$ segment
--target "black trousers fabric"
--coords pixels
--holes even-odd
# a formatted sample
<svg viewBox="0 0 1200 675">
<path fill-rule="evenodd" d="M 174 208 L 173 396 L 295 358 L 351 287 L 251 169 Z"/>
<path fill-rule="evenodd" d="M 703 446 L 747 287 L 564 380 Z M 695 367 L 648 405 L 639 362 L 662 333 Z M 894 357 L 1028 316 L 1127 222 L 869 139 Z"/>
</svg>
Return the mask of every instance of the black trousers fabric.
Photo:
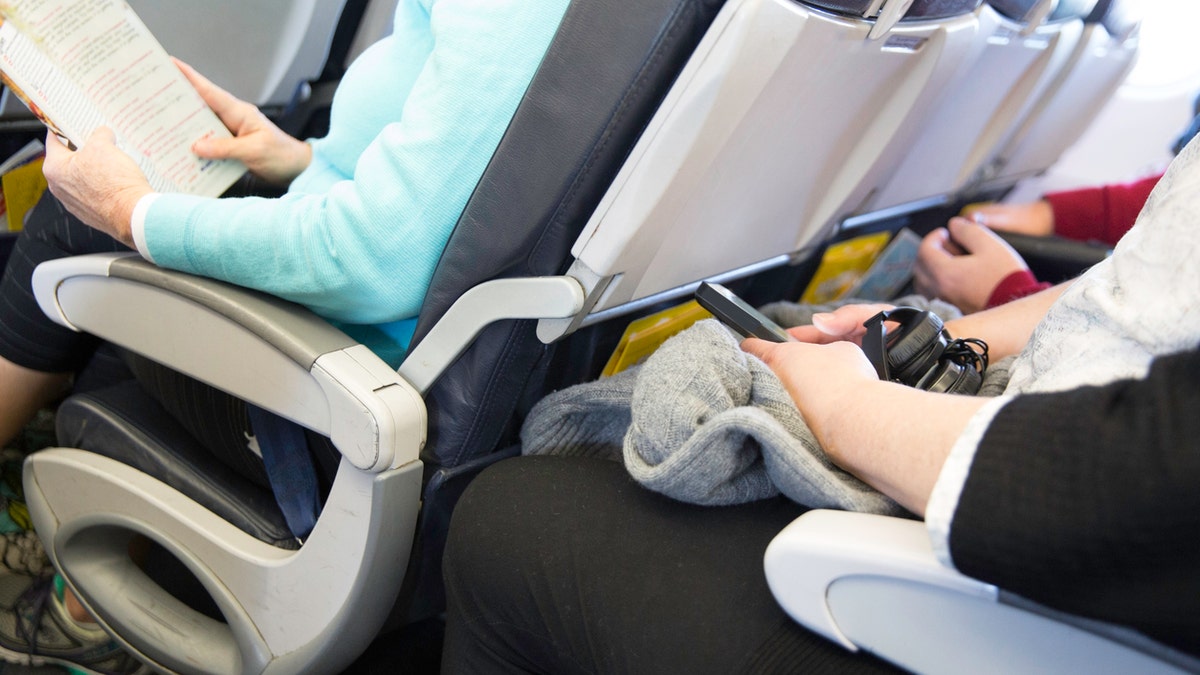
<svg viewBox="0 0 1200 675">
<path fill-rule="evenodd" d="M 620 464 L 591 458 L 522 457 L 500 462 L 473 480 L 455 510 L 444 562 L 448 606 L 443 673 L 861 673 L 896 672 L 892 667 L 864 654 L 853 654 L 799 627 L 776 605 L 763 576 L 762 557 L 769 540 L 804 509 L 782 498 L 731 507 L 700 507 L 670 500 L 634 484 Z"/>
<path fill-rule="evenodd" d="M 88 362 L 100 342 L 92 336 L 75 332 L 52 321 L 42 312 L 34 297 L 32 289 L 32 273 L 39 263 L 74 255 L 129 251 L 124 245 L 84 224 L 67 211 L 51 194 L 47 191 L 27 216 L 25 227 L 18 237 L 0 283 L 0 355 L 18 365 L 34 370 L 57 373 L 78 371 Z"/>
</svg>

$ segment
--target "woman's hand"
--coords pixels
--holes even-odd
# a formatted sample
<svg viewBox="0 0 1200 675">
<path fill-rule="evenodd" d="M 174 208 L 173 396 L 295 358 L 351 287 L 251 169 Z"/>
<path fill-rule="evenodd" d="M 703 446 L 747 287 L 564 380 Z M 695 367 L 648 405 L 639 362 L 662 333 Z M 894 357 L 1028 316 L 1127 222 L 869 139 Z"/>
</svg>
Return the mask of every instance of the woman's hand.
<svg viewBox="0 0 1200 675">
<path fill-rule="evenodd" d="M 778 375 L 830 460 L 897 501 L 916 514 L 923 514 L 944 461 L 971 416 L 988 400 L 984 397 L 938 394 L 880 380 L 860 348 L 845 340 L 826 344 L 774 343 L 752 338 L 743 341 L 741 348 L 764 361 Z"/>
<path fill-rule="evenodd" d="M 1033 202 L 1013 204 L 990 203 L 971 205 L 963 209 L 962 216 L 994 230 L 1011 232 L 1035 236 L 1048 236 L 1054 234 L 1054 212 L 1049 202 L 1042 200 Z"/>
<path fill-rule="evenodd" d="M 153 192 L 141 170 L 131 158 L 115 146 L 115 135 L 108 127 L 101 127 L 76 151 L 69 150 L 54 133 L 48 133 L 46 141 L 46 156 L 43 169 L 51 193 L 73 214 L 86 224 L 111 236 L 134 249 L 131 227 L 132 214 L 138 201 L 145 195 Z"/>
<path fill-rule="evenodd" d="M 815 344 L 827 344 L 835 342 L 846 341 L 861 345 L 862 336 L 866 333 L 865 322 L 875 315 L 883 311 L 893 309 L 891 304 L 850 304 L 838 308 L 831 312 L 813 314 L 813 325 L 792 327 L 788 332 L 800 341 Z"/>
<path fill-rule="evenodd" d="M 984 309 L 997 285 L 1013 272 L 1029 269 L 1022 257 L 997 235 L 983 226 L 960 217 L 950 219 L 948 227 L 934 230 L 924 238 L 919 248 L 914 268 L 914 289 L 927 297 L 944 299 L 968 314 Z"/>
<path fill-rule="evenodd" d="M 775 343 L 755 338 L 748 338 L 742 342 L 742 349 L 762 360 L 780 379 L 818 439 L 822 441 L 822 431 L 827 429 L 831 417 L 844 408 L 845 397 L 850 396 L 863 385 L 880 381 L 877 373 L 859 346 L 849 341 L 835 341 L 824 345 L 799 342 Z"/>
<path fill-rule="evenodd" d="M 273 124 L 256 106 L 238 99 L 205 78 L 184 62 L 174 59 L 177 66 L 226 127 L 234 134 L 234 138 L 206 138 L 193 143 L 192 152 L 205 159 L 234 159 L 240 161 L 255 175 L 273 184 L 286 186 L 311 163 L 311 147 L 306 143 L 290 136 Z"/>
</svg>

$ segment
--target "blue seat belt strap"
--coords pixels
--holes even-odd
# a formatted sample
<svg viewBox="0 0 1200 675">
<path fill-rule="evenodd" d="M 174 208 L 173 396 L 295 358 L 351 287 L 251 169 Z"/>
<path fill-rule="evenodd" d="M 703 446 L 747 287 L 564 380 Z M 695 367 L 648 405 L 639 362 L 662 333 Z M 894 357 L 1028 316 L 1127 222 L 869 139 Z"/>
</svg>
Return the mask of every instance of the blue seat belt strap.
<svg viewBox="0 0 1200 675">
<path fill-rule="evenodd" d="M 251 426 L 261 452 L 268 479 L 277 502 L 293 535 L 302 540 L 307 538 L 315 525 L 320 509 L 316 469 L 307 442 L 304 430 L 300 425 L 251 404 L 246 404 Z"/>
</svg>

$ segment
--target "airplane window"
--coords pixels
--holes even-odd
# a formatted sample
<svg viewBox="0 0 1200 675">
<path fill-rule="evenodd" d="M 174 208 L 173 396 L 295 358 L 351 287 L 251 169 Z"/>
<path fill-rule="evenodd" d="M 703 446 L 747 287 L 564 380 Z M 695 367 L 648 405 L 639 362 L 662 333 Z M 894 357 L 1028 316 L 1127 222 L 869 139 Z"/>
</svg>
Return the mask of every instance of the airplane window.
<svg viewBox="0 0 1200 675">
<path fill-rule="evenodd" d="M 1194 28 L 1200 20 L 1200 4 L 1192 0 L 1143 0 L 1139 9 L 1142 14 L 1138 61 L 1125 83 L 1127 88 L 1148 90 L 1185 88 L 1189 91 L 1200 90 L 1200 49 L 1195 41 Z"/>
</svg>

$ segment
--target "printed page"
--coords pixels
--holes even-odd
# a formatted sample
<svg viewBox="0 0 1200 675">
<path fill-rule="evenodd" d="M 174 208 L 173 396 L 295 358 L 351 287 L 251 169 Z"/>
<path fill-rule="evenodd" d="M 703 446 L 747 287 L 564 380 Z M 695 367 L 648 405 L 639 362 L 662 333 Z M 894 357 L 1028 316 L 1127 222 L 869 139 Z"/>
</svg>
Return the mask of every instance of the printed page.
<svg viewBox="0 0 1200 675">
<path fill-rule="evenodd" d="M 165 51 L 128 6 L 120 0 L 4 0 L 0 2 L 0 13 L 45 54 L 95 107 L 135 159 L 146 159 L 175 191 L 214 196 L 222 192 L 245 171 L 237 162 L 215 162 L 198 159 L 189 151 L 192 142 L 207 135 L 230 135 L 171 61 Z M 81 128 L 68 134 L 77 145 L 91 133 L 96 124 L 71 122 Z"/>
<path fill-rule="evenodd" d="M 12 94 L 16 95 L 48 128 L 65 141 L 77 146 L 85 140 L 92 130 L 104 124 L 103 115 L 30 39 L 20 32 L 13 22 L 0 20 L 0 76 Z M 157 191 L 178 191 L 174 184 L 159 173 L 149 157 L 137 153 L 119 136 L 117 146 L 135 159 L 153 189 Z"/>
</svg>

